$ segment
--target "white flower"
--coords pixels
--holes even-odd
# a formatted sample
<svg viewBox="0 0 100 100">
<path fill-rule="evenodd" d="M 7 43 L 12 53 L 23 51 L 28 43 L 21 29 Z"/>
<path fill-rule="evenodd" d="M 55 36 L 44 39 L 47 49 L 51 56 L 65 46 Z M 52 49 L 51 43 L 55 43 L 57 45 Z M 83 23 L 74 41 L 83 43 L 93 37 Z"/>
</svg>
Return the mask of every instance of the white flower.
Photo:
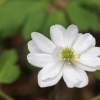
<svg viewBox="0 0 100 100">
<path fill-rule="evenodd" d="M 29 63 L 37 67 L 42 68 L 44 68 L 39 72 L 38 77 L 38 83 L 40 87 L 45 87 L 54 85 L 63 77 L 64 80 L 67 86 L 71 88 L 73 87 L 77 87 L 80 88 L 86 86 L 88 83 L 88 77 L 85 71 L 95 71 L 98 69 L 100 69 L 100 58 L 98 57 L 100 54 L 100 49 L 99 47 L 95 47 L 95 42 L 96 44 L 94 37 L 90 34 L 89 33 L 83 34 L 79 33 L 78 35 L 78 30 L 77 26 L 73 25 L 70 25 L 66 30 L 63 26 L 59 25 L 53 25 L 52 27 L 51 25 L 50 32 L 51 40 L 50 40 L 41 34 L 37 32 L 34 32 L 30 35 L 32 35 L 32 40 L 28 42 L 28 48 L 30 52 L 27 57 Z"/>
</svg>

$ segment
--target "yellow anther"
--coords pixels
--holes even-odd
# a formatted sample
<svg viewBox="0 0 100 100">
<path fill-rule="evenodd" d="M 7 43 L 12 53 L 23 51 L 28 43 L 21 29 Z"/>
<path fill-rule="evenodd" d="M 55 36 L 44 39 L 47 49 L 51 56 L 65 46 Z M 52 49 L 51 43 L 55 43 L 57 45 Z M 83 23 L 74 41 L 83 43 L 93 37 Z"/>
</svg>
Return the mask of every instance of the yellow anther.
<svg viewBox="0 0 100 100">
<path fill-rule="evenodd" d="M 72 63 L 68 62 L 69 65 Z"/>
<path fill-rule="evenodd" d="M 80 59 L 81 55 L 80 53 L 78 56 L 78 59 Z"/>
<path fill-rule="evenodd" d="M 66 60 L 66 58 L 63 59 Z"/>
<path fill-rule="evenodd" d="M 77 59 L 76 61 L 73 57 L 72 60 L 72 62 L 76 63 L 77 61 Z"/>
<path fill-rule="evenodd" d="M 74 55 L 72 59 L 76 58 L 75 57 Z"/>
</svg>

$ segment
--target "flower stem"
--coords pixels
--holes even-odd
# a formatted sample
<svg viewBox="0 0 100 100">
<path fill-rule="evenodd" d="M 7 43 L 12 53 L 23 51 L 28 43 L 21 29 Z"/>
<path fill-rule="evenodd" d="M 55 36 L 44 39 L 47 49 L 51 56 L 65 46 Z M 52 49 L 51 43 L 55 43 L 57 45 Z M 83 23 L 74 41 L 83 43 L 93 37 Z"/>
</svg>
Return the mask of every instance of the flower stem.
<svg viewBox="0 0 100 100">
<path fill-rule="evenodd" d="M 0 96 L 6 100 L 15 100 L 13 99 L 7 95 L 2 91 L 0 89 Z"/>
<path fill-rule="evenodd" d="M 97 96 L 90 100 L 100 100 L 100 95 Z"/>
<path fill-rule="evenodd" d="M 55 86 L 51 97 L 51 100 L 55 100 L 56 94 L 58 90 L 60 84 L 60 80 Z"/>
</svg>

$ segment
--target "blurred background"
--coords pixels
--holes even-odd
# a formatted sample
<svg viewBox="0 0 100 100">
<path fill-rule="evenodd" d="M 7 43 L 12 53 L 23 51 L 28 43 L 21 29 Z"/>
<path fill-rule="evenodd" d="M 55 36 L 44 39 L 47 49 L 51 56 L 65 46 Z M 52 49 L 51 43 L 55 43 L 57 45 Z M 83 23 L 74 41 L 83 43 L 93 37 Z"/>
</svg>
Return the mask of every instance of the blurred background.
<svg viewBox="0 0 100 100">
<path fill-rule="evenodd" d="M 16 100 L 50 100 L 50 99 L 54 86 L 45 88 L 40 88 L 37 83 L 37 75 L 40 69 L 30 65 L 27 61 L 27 55 L 29 52 L 27 48 L 27 42 L 32 39 L 31 38 L 31 32 L 36 31 L 40 32 L 41 33 L 47 37 L 50 38 L 49 33 L 50 26 L 56 24 L 62 24 L 66 29 L 68 25 L 73 24 L 77 25 L 79 28 L 79 32 L 84 33 L 88 32 L 89 33 L 90 33 L 96 38 L 97 46 L 100 46 L 100 0 L 0 0 L 0 91 L 2 91 Z M 69 89 L 65 84 L 61 78 L 61 83 L 58 91 L 55 100 L 90 100 L 96 96 L 100 94 L 100 71 L 96 71 L 95 73 L 91 73 L 87 72 L 87 73 L 89 77 L 89 82 L 88 86 L 85 87 L 80 89 L 76 88 Z M 6 100 L 1 96 L 0 95 L 0 100 Z M 96 100 L 100 100 L 100 98 L 98 99 L 94 99 Z"/>
</svg>

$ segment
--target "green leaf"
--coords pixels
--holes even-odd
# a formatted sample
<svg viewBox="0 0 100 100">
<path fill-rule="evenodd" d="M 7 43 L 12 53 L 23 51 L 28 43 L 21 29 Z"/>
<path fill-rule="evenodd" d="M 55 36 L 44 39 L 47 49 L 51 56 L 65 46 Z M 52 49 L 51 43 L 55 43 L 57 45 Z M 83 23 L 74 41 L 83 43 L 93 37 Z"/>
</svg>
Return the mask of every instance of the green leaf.
<svg viewBox="0 0 100 100">
<path fill-rule="evenodd" d="M 0 6 L 0 40 L 3 40 L 7 38 L 12 37 L 20 30 L 24 27 L 24 25 L 27 27 L 27 25 L 25 25 L 28 21 L 29 19 L 30 21 L 30 15 L 31 17 L 32 18 L 32 16 L 34 17 L 33 19 L 37 18 L 35 17 L 37 16 L 37 14 L 33 12 L 37 12 L 37 9 L 41 9 L 42 6 L 45 6 L 43 5 L 47 3 L 44 3 L 32 0 L 10 0 L 5 3 L 1 5 Z M 32 22 L 34 23 L 34 27 L 36 23 Z M 36 16 L 34 15 L 32 14 L 36 14 Z M 29 26 L 28 27 L 32 26 L 31 25 Z M 27 24 L 29 25 L 29 23 Z M 25 30 L 27 30 L 26 28 Z"/>
<path fill-rule="evenodd" d="M 15 34 L 15 32 L 16 34 L 18 30 L 21 26 L 25 18 L 25 12 L 28 10 L 25 9 L 29 4 L 30 3 L 31 6 L 31 2 L 26 2 L 18 1 L 10 1 L 6 3 L 4 3 L 4 4 L 0 6 L 0 39 L 4 39 L 8 37 L 14 36 Z"/>
<path fill-rule="evenodd" d="M 99 16 L 95 13 L 90 13 L 89 21 L 90 23 L 90 28 L 91 30 L 96 32 L 100 32 L 100 20 Z"/>
<path fill-rule="evenodd" d="M 6 67 L 4 67 L 0 73 L 0 83 L 4 83 L 8 84 L 13 82 L 19 77 L 20 73 L 20 71 L 19 66 L 13 66 L 15 65 L 11 66 L 13 65 L 9 65 Z"/>
<path fill-rule="evenodd" d="M 88 13 L 88 12 L 83 9 L 80 8 L 78 3 L 76 2 L 71 2 L 71 4 L 70 2 L 66 8 L 66 10 L 73 24 L 76 24 L 79 28 L 80 30 L 84 30 L 85 31 L 89 29 L 89 23 L 87 19 Z"/>
<path fill-rule="evenodd" d="M 100 27 L 100 21 L 99 17 L 95 12 L 91 11 L 88 9 L 83 8 L 82 5 L 82 1 L 81 3 L 79 2 L 71 2 L 66 6 L 66 10 L 68 14 L 68 15 L 71 20 L 72 23 L 77 25 L 81 31 L 89 31 L 87 30 L 98 31 L 96 32 L 100 31 L 99 25 Z"/>
<path fill-rule="evenodd" d="M 0 5 L 7 1 L 8 0 L 0 0 Z"/>
<path fill-rule="evenodd" d="M 27 40 L 29 40 L 31 36 L 31 33 L 34 31 L 39 31 L 39 30 L 43 23 L 44 19 L 46 15 L 46 11 L 44 10 L 46 10 L 46 6 L 45 3 L 41 3 L 43 4 L 39 3 L 31 7 L 32 10 L 28 19 L 28 20 L 25 25 L 23 29 L 23 37 Z"/>
<path fill-rule="evenodd" d="M 99 80 L 100 78 L 100 70 L 95 71 L 94 73 Z"/>
<path fill-rule="evenodd" d="M 93 10 L 98 10 L 100 13 L 100 0 L 89 0 L 89 2 L 86 1 L 88 0 L 84 0 L 82 1 L 85 6 L 86 4 L 88 8 L 93 8 Z"/>
<path fill-rule="evenodd" d="M 50 27 L 53 25 L 58 24 L 62 25 L 66 28 L 68 25 L 68 23 L 64 15 L 61 11 L 51 11 L 53 12 L 48 12 L 48 15 L 44 23 L 42 29 L 41 27 L 42 34 L 43 34 L 49 38 L 50 38 L 50 34 L 49 36 L 50 32 Z"/>
<path fill-rule="evenodd" d="M 20 74 L 20 70 L 19 66 L 18 66 L 15 64 L 17 60 L 18 59 L 17 54 L 15 50 L 7 50 L 5 51 L 4 51 L 2 55 L 0 57 L 0 83 L 11 83 L 15 81 L 19 76 Z"/>
</svg>

